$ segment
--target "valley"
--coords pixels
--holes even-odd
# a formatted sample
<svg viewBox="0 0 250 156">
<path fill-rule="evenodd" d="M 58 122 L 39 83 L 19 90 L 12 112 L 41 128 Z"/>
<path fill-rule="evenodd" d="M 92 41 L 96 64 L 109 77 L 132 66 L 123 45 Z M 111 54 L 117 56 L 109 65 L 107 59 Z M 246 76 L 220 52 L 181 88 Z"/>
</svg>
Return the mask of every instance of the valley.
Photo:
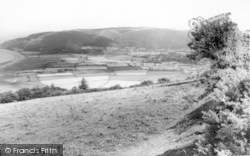
<svg viewBox="0 0 250 156">
<path fill-rule="evenodd" d="M 16 91 L 22 88 L 43 87 L 47 85 L 53 85 L 70 90 L 74 87 L 78 87 L 83 77 L 87 82 L 90 88 L 108 88 L 118 84 L 122 87 L 128 87 L 139 84 L 143 81 L 151 81 L 155 83 L 161 78 L 167 78 L 173 82 L 178 81 L 182 81 L 196 73 L 186 72 L 177 67 L 178 63 L 173 66 L 170 64 L 165 64 L 166 70 L 156 70 L 150 67 L 145 68 L 141 65 L 137 65 L 144 60 L 140 60 L 138 56 L 122 55 L 102 55 L 70 54 L 42 54 L 38 52 L 18 52 L 7 50 L 1 50 L 0 54 L 2 59 L 1 73 L 0 85 L 1 87 L 0 92 L 11 91 Z"/>
</svg>

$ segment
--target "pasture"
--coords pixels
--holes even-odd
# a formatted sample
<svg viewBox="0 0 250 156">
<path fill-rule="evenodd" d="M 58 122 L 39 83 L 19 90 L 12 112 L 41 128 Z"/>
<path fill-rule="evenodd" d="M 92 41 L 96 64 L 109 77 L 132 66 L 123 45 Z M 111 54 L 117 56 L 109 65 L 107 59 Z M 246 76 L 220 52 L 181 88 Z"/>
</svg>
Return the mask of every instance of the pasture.
<svg viewBox="0 0 250 156">
<path fill-rule="evenodd" d="M 22 88 L 30 88 L 38 86 L 40 87 L 44 87 L 45 85 L 41 83 L 40 82 L 40 81 L 35 74 L 29 74 L 25 75 L 19 74 L 8 74 L 10 75 L 5 74 L 0 76 L 0 93 L 8 91 L 16 91 Z"/>
<path fill-rule="evenodd" d="M 185 80 L 187 76 L 188 75 L 184 75 L 180 73 L 182 72 L 156 72 L 155 76 L 153 72 L 149 72 L 148 74 L 146 70 L 131 71 L 127 70 L 129 71 L 121 71 L 120 74 L 114 73 L 116 74 L 109 74 L 104 72 L 102 73 L 97 72 L 96 74 L 92 73 L 92 74 L 61 73 L 53 74 L 38 74 L 38 76 L 41 82 L 45 85 L 49 85 L 54 84 L 55 86 L 67 89 L 72 89 L 73 87 L 77 87 L 79 86 L 82 79 L 83 78 L 85 79 L 90 89 L 91 88 L 106 88 L 114 86 L 118 84 L 122 87 L 128 87 L 134 85 L 140 84 L 143 81 L 148 80 L 153 81 L 155 84 L 159 79 L 164 77 L 170 79 L 171 81 L 180 80 Z"/>
<path fill-rule="evenodd" d="M 26 58 L 22 60 L 21 61 L 7 67 L 5 70 L 6 71 L 12 72 L 16 72 L 26 70 L 32 70 L 39 69 L 43 68 L 43 65 L 47 63 L 54 62 L 58 62 L 60 61 L 60 57 L 43 58 L 36 57 L 32 57 L 30 58 Z"/>
</svg>

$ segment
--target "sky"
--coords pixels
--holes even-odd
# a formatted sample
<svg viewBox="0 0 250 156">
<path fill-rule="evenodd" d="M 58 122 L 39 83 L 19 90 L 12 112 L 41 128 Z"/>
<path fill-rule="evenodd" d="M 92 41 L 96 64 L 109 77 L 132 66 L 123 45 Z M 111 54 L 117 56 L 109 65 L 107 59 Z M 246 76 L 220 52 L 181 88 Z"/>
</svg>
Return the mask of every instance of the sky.
<svg viewBox="0 0 250 156">
<path fill-rule="evenodd" d="M 195 18 L 200 16 L 204 18 L 209 18 L 217 15 L 223 13 L 231 12 L 231 19 L 236 22 L 241 30 L 245 30 L 250 29 L 250 0 L 0 0 L 0 43 L 13 38 L 22 37 L 35 33 L 50 31 L 57 31 L 77 29 L 116 27 L 148 27 L 165 28 L 181 30 L 189 30 L 188 22 L 191 18 Z"/>
</svg>

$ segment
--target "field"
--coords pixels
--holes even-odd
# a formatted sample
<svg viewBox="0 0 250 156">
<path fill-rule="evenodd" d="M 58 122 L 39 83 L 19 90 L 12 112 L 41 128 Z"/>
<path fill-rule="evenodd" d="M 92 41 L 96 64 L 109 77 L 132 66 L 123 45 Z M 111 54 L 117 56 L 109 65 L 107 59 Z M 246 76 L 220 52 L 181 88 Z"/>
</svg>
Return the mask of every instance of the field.
<svg viewBox="0 0 250 156">
<path fill-rule="evenodd" d="M 0 94 L 1 92 L 10 91 L 16 91 L 20 89 L 21 88 L 30 88 L 38 86 L 42 87 L 46 86 L 44 84 L 40 83 L 39 79 L 37 78 L 36 74 L 26 74 L 28 75 L 22 74 L 18 75 L 14 74 L 7 74 L 3 75 L 0 75 Z"/>
<path fill-rule="evenodd" d="M 56 62 L 60 61 L 60 57 L 43 58 L 41 57 L 42 58 L 37 57 L 33 57 L 29 58 L 30 57 L 26 58 L 12 65 L 7 67 L 5 70 L 6 71 L 12 72 L 16 72 L 24 70 L 29 70 L 40 69 L 42 68 L 44 64 L 51 62 Z"/>
<path fill-rule="evenodd" d="M 138 67 L 132 66 L 128 66 L 127 64 L 131 58 L 130 56 L 93 56 L 77 54 L 51 55 L 41 55 L 37 57 L 28 57 L 39 53 L 33 52 L 22 52 L 27 57 L 21 56 L 24 58 L 16 60 L 15 63 L 8 64 L 8 62 L 2 62 L 3 64 L 7 64 L 3 70 L 2 68 L 2 77 L 0 77 L 0 82 L 1 88 L 0 92 L 8 91 L 10 90 L 15 91 L 21 88 L 25 87 L 29 87 L 44 86 L 53 84 L 56 86 L 68 89 L 72 89 L 72 87 L 78 87 L 82 78 L 85 78 L 90 88 L 105 88 L 113 86 L 117 84 L 123 87 L 128 87 L 132 85 L 140 84 L 142 81 L 149 80 L 157 82 L 159 78 L 166 77 L 172 81 L 181 80 L 185 80 L 188 75 L 187 74 L 183 74 L 178 71 L 158 71 L 160 72 L 143 70 Z M 44 74 L 35 74 L 35 72 L 43 69 L 46 64 L 60 63 L 59 62 L 64 64 L 71 63 L 80 63 L 84 65 L 79 66 L 74 70 L 67 73 L 56 73 L 60 68 L 49 67 L 46 69 Z M 5 61 L 13 59 L 10 54 L 16 54 L 12 56 L 16 56 L 18 52 L 6 51 L 3 50 L 3 52 L 8 52 L 8 56 L 4 53 Z M 81 59 L 85 57 L 89 57 L 86 61 Z M 22 73 L 26 73 L 26 76 L 22 75 Z"/>
<path fill-rule="evenodd" d="M 2 105 L 0 105 L 0 118 L 4 119 L 0 124 L 1 133 L 0 134 L 0 142 L 4 144 L 11 143 L 37 143 L 41 144 L 58 143 L 63 143 L 67 153 L 72 156 L 86 155 L 87 156 L 154 156 L 163 154 L 167 150 L 186 145 L 192 142 L 197 137 L 195 134 L 200 128 L 193 128 L 180 135 L 168 128 L 172 126 L 181 119 L 188 113 L 199 106 L 199 103 L 187 101 L 185 97 L 194 98 L 203 93 L 203 89 L 197 88 L 192 85 L 185 85 L 168 87 L 164 86 L 155 85 L 147 87 L 131 88 L 120 90 L 91 93 L 39 99 Z"/>
<path fill-rule="evenodd" d="M 170 79 L 171 81 L 180 80 L 185 80 L 187 76 L 188 75 L 184 75 L 180 72 L 148 72 L 145 70 L 137 70 L 139 71 L 133 70 L 125 70 L 114 72 L 112 75 L 112 72 L 106 72 L 102 70 L 99 72 L 93 73 L 91 74 L 87 72 L 87 74 L 72 73 L 68 73 L 46 74 L 39 74 L 37 75 L 42 84 L 49 85 L 53 84 L 56 86 L 67 89 L 72 89 L 72 87 L 78 87 L 83 77 L 87 82 L 88 86 L 91 88 L 107 88 L 118 84 L 122 87 L 128 87 L 132 85 L 136 85 L 141 83 L 141 82 L 146 80 L 150 80 L 156 83 L 159 79 L 164 77 Z"/>
</svg>

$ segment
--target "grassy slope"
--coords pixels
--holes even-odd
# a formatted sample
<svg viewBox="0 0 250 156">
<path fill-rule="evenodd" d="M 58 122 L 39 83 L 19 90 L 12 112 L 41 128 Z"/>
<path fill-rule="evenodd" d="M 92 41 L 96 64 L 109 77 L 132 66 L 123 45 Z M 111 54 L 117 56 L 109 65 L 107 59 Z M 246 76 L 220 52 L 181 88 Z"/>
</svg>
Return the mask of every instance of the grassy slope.
<svg viewBox="0 0 250 156">
<path fill-rule="evenodd" d="M 152 154 L 161 154 L 168 149 L 175 146 L 174 142 L 178 138 L 173 138 L 173 136 L 178 136 L 172 132 L 166 131 L 168 127 L 172 126 L 186 114 L 195 108 L 199 104 L 192 102 L 183 97 L 193 97 L 202 93 L 202 89 L 198 89 L 191 85 L 186 85 L 167 87 L 158 85 L 154 86 L 135 88 L 130 88 L 122 90 L 111 91 L 73 95 L 33 100 L 15 103 L 0 105 L 0 143 L 63 143 L 67 149 L 74 146 L 74 151 L 81 150 L 84 155 L 110 155 L 123 156 Z M 180 139 L 175 143 L 181 145 Z"/>
<path fill-rule="evenodd" d="M 43 52 L 54 52 L 61 49 L 68 49 L 68 52 L 78 51 L 83 46 L 87 46 L 108 47 L 112 46 L 125 47 L 142 47 L 152 49 L 158 48 L 173 49 L 187 48 L 187 43 L 190 42 L 186 32 L 182 31 L 177 31 L 165 29 L 149 28 L 134 28 L 117 28 L 97 29 L 93 29 L 73 30 L 67 31 L 53 32 L 34 34 L 27 37 L 15 39 L 6 42 L 2 44 L 2 47 L 8 49 L 22 49 L 26 51 L 37 51 L 41 50 Z"/>
</svg>

